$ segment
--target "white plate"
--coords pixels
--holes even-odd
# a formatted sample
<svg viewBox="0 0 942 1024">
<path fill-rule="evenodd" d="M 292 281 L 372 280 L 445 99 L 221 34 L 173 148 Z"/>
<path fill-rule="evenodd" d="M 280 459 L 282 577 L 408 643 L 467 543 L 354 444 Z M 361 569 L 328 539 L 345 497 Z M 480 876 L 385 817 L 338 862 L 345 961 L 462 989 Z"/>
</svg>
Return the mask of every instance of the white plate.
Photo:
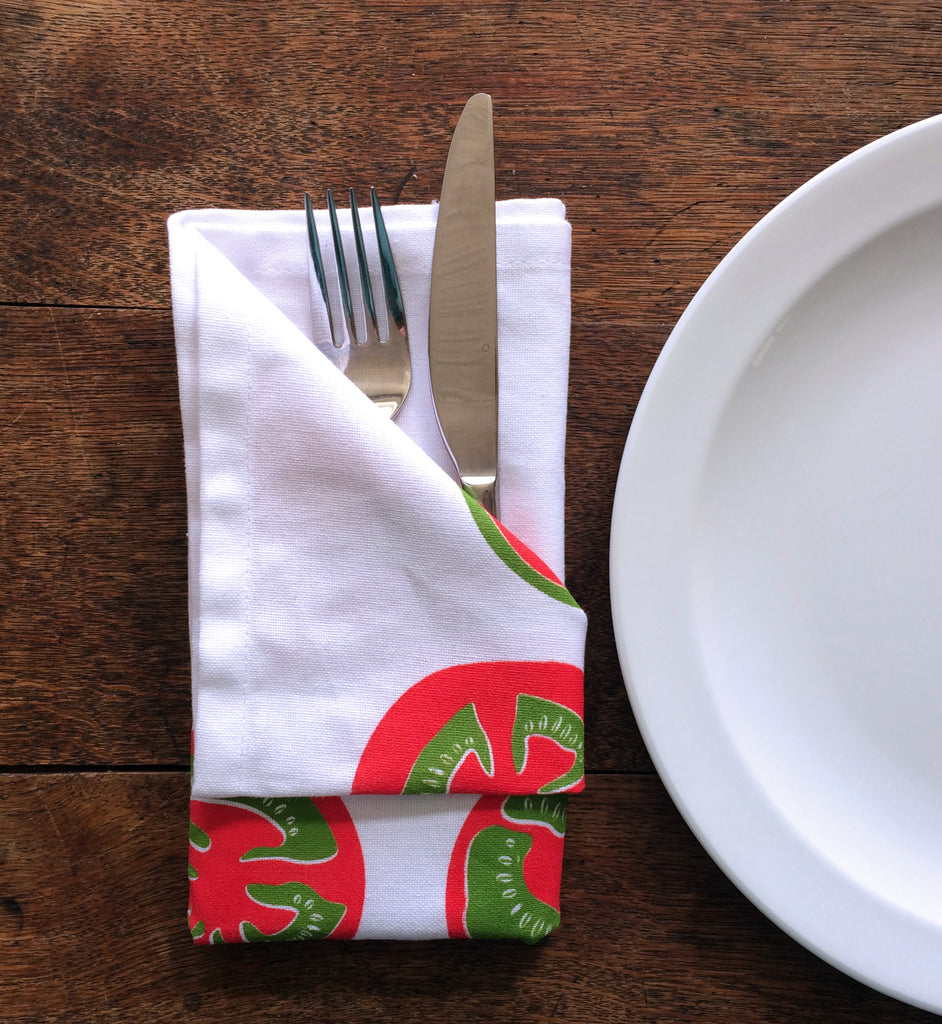
<svg viewBox="0 0 942 1024">
<path fill-rule="evenodd" d="M 803 186 L 753 228 L 711 275 L 676 326 L 650 378 L 630 430 L 615 497 L 611 547 L 612 601 L 618 650 L 633 707 L 655 763 L 679 808 L 713 857 L 754 902 L 795 938 L 847 973 L 905 1001 L 942 1013 L 942 116 L 903 129 L 852 154 Z"/>
</svg>

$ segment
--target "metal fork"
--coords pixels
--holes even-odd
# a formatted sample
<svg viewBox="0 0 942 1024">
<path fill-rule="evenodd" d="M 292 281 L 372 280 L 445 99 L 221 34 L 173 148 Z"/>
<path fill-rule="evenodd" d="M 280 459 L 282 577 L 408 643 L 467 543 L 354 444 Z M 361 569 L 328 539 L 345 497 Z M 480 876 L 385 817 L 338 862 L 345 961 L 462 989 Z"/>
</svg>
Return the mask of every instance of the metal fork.
<svg viewBox="0 0 942 1024">
<path fill-rule="evenodd" d="M 375 188 L 371 188 L 371 200 L 388 324 L 388 339 L 382 340 L 379 331 L 362 229 L 354 191 L 351 187 L 349 198 L 365 323 L 365 340 L 358 337 L 342 239 L 336 208 L 331 190 L 327 189 L 327 201 L 346 339 L 338 328 L 328 292 L 328 286 L 309 193 L 305 193 L 304 200 L 310 252 L 317 283 L 326 308 L 333 346 L 339 351 L 346 346 L 346 361 L 342 372 L 392 419 L 397 415 L 408 393 L 411 382 L 411 360 L 403 301 L 387 233 Z"/>
</svg>

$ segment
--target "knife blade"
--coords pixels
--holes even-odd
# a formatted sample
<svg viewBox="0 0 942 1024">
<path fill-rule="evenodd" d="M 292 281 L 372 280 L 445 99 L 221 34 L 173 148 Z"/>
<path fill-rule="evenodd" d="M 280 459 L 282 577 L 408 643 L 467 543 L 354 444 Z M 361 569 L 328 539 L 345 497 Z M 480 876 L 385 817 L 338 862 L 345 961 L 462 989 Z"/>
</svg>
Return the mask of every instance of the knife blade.
<svg viewBox="0 0 942 1024">
<path fill-rule="evenodd" d="M 456 127 L 447 157 L 436 226 L 431 281 L 429 323 L 429 359 L 433 400 L 441 431 L 462 484 L 492 515 L 497 515 L 498 441 L 497 301 L 496 224 L 492 99 L 488 94 L 480 93 L 469 98 Z"/>
</svg>

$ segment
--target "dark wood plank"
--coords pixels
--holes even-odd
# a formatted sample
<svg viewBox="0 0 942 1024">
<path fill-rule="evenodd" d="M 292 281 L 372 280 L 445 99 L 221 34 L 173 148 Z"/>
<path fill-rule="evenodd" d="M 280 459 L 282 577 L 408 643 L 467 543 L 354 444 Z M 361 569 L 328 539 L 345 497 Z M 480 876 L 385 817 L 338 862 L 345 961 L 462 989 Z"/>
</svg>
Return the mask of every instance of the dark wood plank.
<svg viewBox="0 0 942 1024">
<path fill-rule="evenodd" d="M 196 205 L 282 206 L 295 204 L 301 190 L 355 179 L 376 181 L 391 200 L 424 202 L 436 196 L 451 126 L 468 91 L 485 86 L 496 96 L 501 195 L 557 194 L 566 200 L 573 225 L 573 368 L 569 450 L 569 573 L 573 588 L 590 612 L 589 719 L 600 768 L 648 766 L 625 704 L 608 616 L 606 546 L 612 494 L 622 444 L 647 373 L 684 304 L 725 251 L 770 206 L 813 172 L 872 137 L 938 109 L 942 93 L 927 29 L 939 4 L 832 5 L 741 0 L 700 4 L 695 17 L 678 4 L 642 4 L 506 3 L 448 14 L 419 3 L 384 3 L 370 7 L 370 39 L 398 41 L 366 55 L 363 14 L 356 7 L 321 5 L 301 12 L 292 4 L 213 6 L 176 2 L 149 9 L 91 3 L 80 7 L 50 1 L 0 11 L 0 30 L 13 58 L 0 69 L 8 142 L 0 171 L 0 300 L 168 306 L 164 217 L 175 209 Z M 124 709 L 118 676 L 142 661 L 139 645 L 128 662 L 86 647 L 50 664 L 66 676 L 66 710 L 43 723 L 58 698 L 44 708 L 5 758 L 171 759 L 178 755 L 183 703 L 180 621 L 163 604 L 153 635 L 172 636 L 172 657 L 146 673 L 168 687 L 167 700 L 141 711 L 141 723 L 107 724 Z M 113 409 L 138 401 L 139 386 L 130 367 Z M 80 608 L 71 579 L 40 592 Z M 67 494 L 51 492 L 57 533 L 68 520 Z M 29 494 L 34 508 L 44 501 L 40 480 L 56 487 L 47 464 Z M 163 339 L 162 385 L 170 395 L 169 332 Z M 278 75 L 246 53 L 278 54 Z M 98 698 L 95 723 L 81 701 L 89 692 Z M 63 381 L 49 375 L 43 384 L 63 397 Z M 151 566 L 157 555 L 144 546 L 136 554 Z M 118 651 L 130 634 L 109 630 Z M 89 663 L 104 658 L 102 684 Z M 127 556 L 116 533 L 114 562 Z M 78 458 L 74 438 L 62 454 Z"/>
<path fill-rule="evenodd" d="M 0 465 L 3 541 L 0 545 L 0 623 L 5 651 L 0 663 L 0 764 L 80 763 L 186 763 L 189 749 L 188 655 L 186 616 L 186 533 L 182 446 L 170 317 L 168 312 L 0 308 L 0 407 L 2 414 Z"/>
<path fill-rule="evenodd" d="M 670 322 L 722 254 L 770 206 L 811 174 L 866 141 L 939 110 L 942 97 L 935 32 L 942 10 L 938 1 L 830 4 L 807 0 L 706 0 L 695 7 L 665 1 L 611 0 L 586 7 L 580 0 L 516 0 L 446 8 L 417 0 L 387 0 L 367 5 L 281 0 L 265 3 L 124 5 L 105 0 L 78 4 L 42 0 L 2 7 L 0 27 L 6 58 L 0 71 L 5 147 L 0 188 L 0 301 L 165 306 L 168 298 L 164 219 L 176 209 L 207 206 L 294 207 L 305 188 L 374 183 L 389 201 L 424 202 L 437 196 L 451 129 L 467 95 L 484 88 L 496 96 L 500 196 L 551 194 L 566 199 L 575 230 L 574 302 L 602 329 L 633 319 Z"/>
<path fill-rule="evenodd" d="M 903 1024 L 933 1018 L 873 992 L 819 961 L 773 926 L 731 886 L 688 833 L 655 777 L 594 777 L 586 794 L 571 800 L 562 929 L 537 949 L 505 944 L 439 943 L 293 944 L 240 948 L 192 948 L 185 923 L 187 782 L 185 773 L 0 776 L 0 824 L 5 860 L 0 898 L 0 1004 L 7 1024 L 77 1021 L 100 1024 L 146 1018 L 153 1024 L 203 1020 L 307 1022 L 316 1019 L 357 1021 L 491 1020 L 680 1022 L 712 1024 L 796 1020 L 813 1024 Z"/>
<path fill-rule="evenodd" d="M 0 765 L 79 764 L 185 764 L 189 749 L 189 655 L 186 625 L 186 532 L 182 448 L 171 318 L 168 311 L 0 307 L 0 407 L 3 411 L 0 508 L 6 526 L 0 551 L 0 621 L 6 654 L 0 663 Z M 595 403 L 594 388 L 603 373 L 620 376 L 626 394 L 640 395 L 646 361 L 654 360 L 658 337 L 640 328 L 635 345 L 640 358 L 604 371 L 609 360 L 575 355 L 569 466 L 594 465 L 594 473 L 570 473 L 568 561 L 571 587 L 586 608 L 591 621 L 587 673 L 591 769 L 612 770 L 650 767 L 627 704 L 611 633 L 607 578 L 607 522 L 626 420 L 622 409 Z"/>
<path fill-rule="evenodd" d="M 616 330 L 594 327 L 578 312 L 574 315 L 567 433 L 566 514 L 567 584 L 587 613 L 589 623 L 586 650 L 586 722 L 589 768 L 600 770 L 652 770 L 628 704 L 614 640 L 609 590 L 608 543 L 617 475 L 629 422 L 642 392 L 647 376 L 667 335 L 667 329 L 637 321 L 627 321 Z"/>
<path fill-rule="evenodd" d="M 654 776 L 624 698 L 608 607 L 607 538 L 618 460 L 643 384 L 675 320 L 718 260 L 760 216 L 815 172 L 867 141 L 942 109 L 937 0 L 834 4 L 811 0 L 654 0 L 513 0 L 446 7 L 419 0 L 140 4 L 15 0 L 0 6 L 0 126 L 0 432 L 0 630 L 0 762 L 22 773 L 0 775 L 0 1018 L 16 1023 L 223 1020 L 538 1020 L 901 1022 L 935 1019 L 847 980 L 782 934 L 735 890 L 693 840 Z M 28 774 L 26 765 L 184 764 L 189 726 L 183 475 L 169 302 L 165 218 L 188 206 L 295 207 L 304 188 L 376 184 L 387 203 L 436 199 L 451 130 L 466 96 L 481 88 L 495 96 L 499 196 L 559 195 L 573 224 L 573 342 L 568 459 L 568 582 L 589 612 L 587 719 L 590 769 L 643 773 L 593 777 L 570 817 L 564 930 L 538 950 L 454 944 L 194 950 L 184 926 L 186 779 L 183 773 Z"/>
</svg>

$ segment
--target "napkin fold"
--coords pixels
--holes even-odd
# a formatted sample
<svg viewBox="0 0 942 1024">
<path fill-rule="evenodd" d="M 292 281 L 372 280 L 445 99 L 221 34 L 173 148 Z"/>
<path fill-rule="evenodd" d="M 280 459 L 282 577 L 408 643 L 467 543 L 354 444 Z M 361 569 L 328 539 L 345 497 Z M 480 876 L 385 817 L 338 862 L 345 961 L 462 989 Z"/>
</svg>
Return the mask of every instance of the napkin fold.
<svg viewBox="0 0 942 1024">
<path fill-rule="evenodd" d="M 413 360 L 413 390 L 393 424 L 337 369 L 322 302 L 310 293 L 303 212 L 186 211 L 169 220 L 171 279 L 187 475 L 193 722 L 193 764 L 190 840 L 190 926 L 196 942 L 337 938 L 542 937 L 557 925 L 566 795 L 583 786 L 582 673 L 586 619 L 563 584 L 563 470 L 568 363 L 570 233 L 562 204 L 552 199 L 498 203 L 501 522 L 494 520 L 458 486 L 433 413 L 427 358 L 428 293 L 437 206 L 397 206 L 383 211 L 402 286 Z"/>
</svg>

